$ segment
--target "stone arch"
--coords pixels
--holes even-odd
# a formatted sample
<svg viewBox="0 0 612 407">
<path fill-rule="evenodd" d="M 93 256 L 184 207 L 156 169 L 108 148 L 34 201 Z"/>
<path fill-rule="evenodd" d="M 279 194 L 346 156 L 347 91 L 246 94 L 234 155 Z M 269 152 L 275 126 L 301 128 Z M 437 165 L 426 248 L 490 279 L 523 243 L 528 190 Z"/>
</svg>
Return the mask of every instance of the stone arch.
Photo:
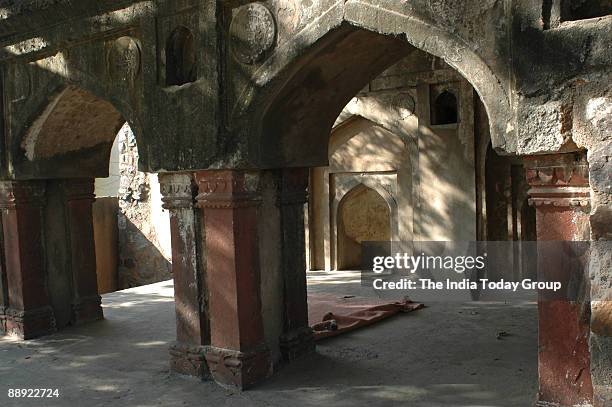
<svg viewBox="0 0 612 407">
<path fill-rule="evenodd" d="M 356 103 L 337 121 L 330 135 L 329 144 L 329 165 L 312 169 L 310 177 L 310 193 L 309 226 L 311 230 L 309 245 L 310 265 L 318 269 L 332 270 L 336 259 L 335 252 L 337 244 L 336 214 L 331 206 L 338 204 L 338 200 L 359 183 L 370 185 L 380 193 L 398 211 L 394 216 L 397 221 L 393 228 L 395 240 L 412 240 L 414 231 L 413 195 L 415 163 L 418 152 L 417 140 L 410 130 L 411 126 L 394 125 L 392 120 L 394 116 L 382 117 L 366 107 Z M 348 151 L 343 150 L 352 139 L 357 141 Z M 365 137 L 373 136 L 377 139 L 366 141 Z M 352 157 L 359 157 L 359 163 L 354 163 Z M 360 149 L 359 145 L 367 146 L 365 150 Z M 384 149 L 376 148 L 375 144 Z"/>
<path fill-rule="evenodd" d="M 165 50 L 165 86 L 178 86 L 195 81 L 197 77 L 196 60 L 195 43 L 194 36 L 190 30 L 183 26 L 179 26 L 168 37 Z"/>
<path fill-rule="evenodd" d="M 126 121 L 125 116 L 110 102 L 83 88 L 73 85 L 67 85 L 52 93 L 47 104 L 41 109 L 20 137 L 16 138 L 12 147 L 17 153 L 12 164 L 15 178 L 60 178 L 83 177 L 106 177 L 108 172 L 108 161 L 112 145 L 119 130 Z"/>
<path fill-rule="evenodd" d="M 368 5 L 361 2 L 348 2 L 338 6 L 341 17 L 332 12 L 309 25 L 282 46 L 251 75 L 252 87 L 247 87 L 237 101 L 231 116 L 236 129 L 256 129 L 251 136 L 243 134 L 249 145 L 249 155 L 253 164 L 267 167 L 272 165 L 305 166 L 320 165 L 325 162 L 326 152 L 322 146 L 339 112 L 346 104 L 369 80 L 416 48 L 441 58 L 467 79 L 478 93 L 490 118 L 490 131 L 494 147 L 510 152 L 515 150 L 513 116 L 508 96 L 500 80 L 486 63 L 463 40 L 430 22 L 426 22 L 412 15 L 403 14 Z M 277 149 L 261 148 L 275 144 Z M 308 138 L 304 137 L 304 129 L 308 129 Z"/>
</svg>

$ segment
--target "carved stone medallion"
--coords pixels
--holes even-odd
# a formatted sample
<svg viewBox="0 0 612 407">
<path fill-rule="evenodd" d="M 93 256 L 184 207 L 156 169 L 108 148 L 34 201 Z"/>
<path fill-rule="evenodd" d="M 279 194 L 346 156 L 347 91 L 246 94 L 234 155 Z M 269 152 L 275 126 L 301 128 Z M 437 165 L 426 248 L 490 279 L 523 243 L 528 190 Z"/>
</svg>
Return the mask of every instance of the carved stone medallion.
<svg viewBox="0 0 612 407">
<path fill-rule="evenodd" d="M 141 56 L 140 49 L 136 41 L 132 37 L 124 36 L 115 40 L 110 47 L 108 58 L 108 69 L 112 78 L 117 81 L 124 81 L 133 82 L 139 73 L 141 62 Z"/>
<path fill-rule="evenodd" d="M 273 15 L 265 6 L 260 3 L 250 3 L 235 10 L 230 27 L 231 47 L 234 57 L 240 62 L 246 64 L 252 64 L 261 60 L 265 53 L 273 47 L 276 35 L 276 26 Z"/>
</svg>

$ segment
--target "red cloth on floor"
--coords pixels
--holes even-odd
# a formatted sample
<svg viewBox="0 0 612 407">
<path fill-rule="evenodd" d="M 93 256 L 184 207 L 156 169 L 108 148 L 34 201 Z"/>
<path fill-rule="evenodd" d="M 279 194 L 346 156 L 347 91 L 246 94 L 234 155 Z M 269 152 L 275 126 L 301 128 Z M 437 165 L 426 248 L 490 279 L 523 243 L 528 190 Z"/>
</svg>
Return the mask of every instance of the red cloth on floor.
<svg viewBox="0 0 612 407">
<path fill-rule="evenodd" d="M 367 326 L 387 318 L 400 312 L 411 312 L 425 307 L 423 303 L 416 303 L 409 300 L 403 300 L 405 301 L 388 303 L 369 307 L 344 315 L 335 314 L 331 311 L 322 318 L 322 322 L 316 323 L 312 325 L 315 340 L 320 340 L 327 337 L 336 336 L 353 330 L 362 327 Z"/>
</svg>

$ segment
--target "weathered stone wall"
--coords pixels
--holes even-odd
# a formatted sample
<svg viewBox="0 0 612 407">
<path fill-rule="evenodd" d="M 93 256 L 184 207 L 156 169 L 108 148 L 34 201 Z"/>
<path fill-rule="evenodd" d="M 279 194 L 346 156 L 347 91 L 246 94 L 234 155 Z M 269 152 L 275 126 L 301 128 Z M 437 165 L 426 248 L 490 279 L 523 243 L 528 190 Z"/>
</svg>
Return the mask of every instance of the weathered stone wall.
<svg viewBox="0 0 612 407">
<path fill-rule="evenodd" d="M 162 208 L 160 186 L 156 175 L 138 171 L 139 154 L 134 135 L 129 125 L 125 124 L 117 135 L 110 157 L 109 177 L 96 179 L 96 191 L 97 199 L 93 209 L 96 242 L 99 288 L 101 293 L 161 281 L 172 277 L 170 269 L 171 248 L 168 211 Z"/>
<path fill-rule="evenodd" d="M 119 247 L 118 288 L 121 289 L 161 281 L 172 277 L 170 265 L 171 254 L 168 211 L 161 208 L 161 195 L 159 191 L 159 183 L 156 175 L 137 171 L 139 155 L 134 135 L 127 124 L 118 134 L 120 154 L 119 172 L 120 176 L 120 185 L 118 193 L 118 239 Z"/>
</svg>

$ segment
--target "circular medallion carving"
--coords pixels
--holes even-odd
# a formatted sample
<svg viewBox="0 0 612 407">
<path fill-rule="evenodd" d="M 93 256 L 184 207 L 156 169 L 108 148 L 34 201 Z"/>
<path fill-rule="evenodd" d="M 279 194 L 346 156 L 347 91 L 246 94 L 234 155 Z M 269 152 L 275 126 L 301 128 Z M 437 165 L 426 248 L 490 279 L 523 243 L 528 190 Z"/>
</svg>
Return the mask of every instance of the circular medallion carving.
<svg viewBox="0 0 612 407">
<path fill-rule="evenodd" d="M 108 64 L 108 69 L 112 78 L 118 81 L 127 81 L 132 82 L 136 77 L 140 69 L 141 61 L 141 56 L 139 47 L 137 43 L 133 38 L 126 36 L 116 39 L 113 43 L 109 51 Z"/>
<path fill-rule="evenodd" d="M 398 116 L 403 120 L 404 120 L 413 115 L 415 110 L 415 101 L 413 97 L 408 93 L 399 93 L 392 96 L 390 103 L 392 108 L 393 108 Z"/>
<path fill-rule="evenodd" d="M 230 27 L 231 44 L 234 57 L 241 63 L 252 64 L 260 60 L 268 50 L 270 50 L 274 44 L 276 33 L 276 27 L 272 14 L 266 7 L 259 3 L 251 3 L 238 8 L 235 12 Z"/>
</svg>

